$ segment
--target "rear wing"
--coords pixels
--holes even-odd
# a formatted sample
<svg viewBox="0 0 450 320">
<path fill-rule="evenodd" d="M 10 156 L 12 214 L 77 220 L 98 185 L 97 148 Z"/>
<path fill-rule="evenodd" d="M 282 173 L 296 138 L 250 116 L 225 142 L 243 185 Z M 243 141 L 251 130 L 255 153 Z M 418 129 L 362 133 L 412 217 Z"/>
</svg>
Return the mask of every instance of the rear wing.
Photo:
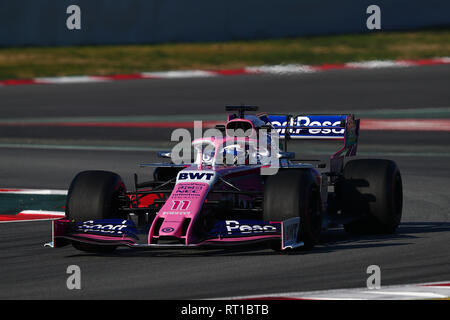
<svg viewBox="0 0 450 320">
<path fill-rule="evenodd" d="M 273 114 L 260 116 L 260 118 L 266 122 L 266 124 L 270 124 L 276 129 L 280 139 L 285 139 L 285 152 L 287 148 L 287 141 L 300 139 L 339 140 L 344 140 L 344 146 L 332 156 L 334 157 L 341 156 L 346 151 L 345 156 L 351 156 L 356 155 L 356 151 L 359 133 L 359 119 L 355 119 L 354 114 L 342 115 L 327 115 L 323 114 L 313 115 L 296 115 L 298 116 Z"/>
</svg>

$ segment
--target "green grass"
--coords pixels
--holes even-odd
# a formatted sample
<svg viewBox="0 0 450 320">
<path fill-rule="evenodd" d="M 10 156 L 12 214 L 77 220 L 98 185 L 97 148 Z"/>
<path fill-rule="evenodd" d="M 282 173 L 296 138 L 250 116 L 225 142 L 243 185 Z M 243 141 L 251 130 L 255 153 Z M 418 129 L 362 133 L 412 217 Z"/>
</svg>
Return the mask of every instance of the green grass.
<svg viewBox="0 0 450 320">
<path fill-rule="evenodd" d="M 0 79 L 11 79 L 71 75 L 102 75 L 151 71 L 193 69 L 206 69 L 239 68 L 246 66 L 270 64 L 296 63 L 311 64 L 336 63 L 381 59 L 413 59 L 450 56 L 450 30 L 432 30 L 428 31 L 402 32 L 382 32 L 354 35 L 319 36 L 298 38 L 214 43 L 140 45 L 60 47 L 0 48 Z"/>
</svg>

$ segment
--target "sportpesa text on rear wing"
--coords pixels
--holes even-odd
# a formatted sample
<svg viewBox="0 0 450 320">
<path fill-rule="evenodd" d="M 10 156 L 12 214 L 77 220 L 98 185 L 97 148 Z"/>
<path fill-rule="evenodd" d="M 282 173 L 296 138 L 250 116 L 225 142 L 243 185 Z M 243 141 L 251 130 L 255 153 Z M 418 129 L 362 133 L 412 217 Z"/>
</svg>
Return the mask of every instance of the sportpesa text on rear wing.
<svg viewBox="0 0 450 320">
<path fill-rule="evenodd" d="M 260 118 L 273 126 L 277 131 L 280 139 L 285 139 L 285 146 L 288 139 L 301 139 L 344 140 L 344 146 L 333 157 L 341 156 L 346 151 L 345 156 L 351 156 L 356 154 L 356 150 L 359 133 L 359 119 L 355 119 L 354 114 L 344 115 L 296 115 L 298 116 L 273 114 L 271 115 L 265 115 Z"/>
<path fill-rule="evenodd" d="M 296 116 L 286 115 L 267 115 L 268 119 L 272 125 L 277 130 L 280 139 L 288 138 L 289 139 L 335 139 L 342 140 L 345 138 L 345 134 L 350 128 L 351 122 L 347 123 L 347 120 L 355 119 L 351 116 L 347 115 L 300 115 Z"/>
</svg>

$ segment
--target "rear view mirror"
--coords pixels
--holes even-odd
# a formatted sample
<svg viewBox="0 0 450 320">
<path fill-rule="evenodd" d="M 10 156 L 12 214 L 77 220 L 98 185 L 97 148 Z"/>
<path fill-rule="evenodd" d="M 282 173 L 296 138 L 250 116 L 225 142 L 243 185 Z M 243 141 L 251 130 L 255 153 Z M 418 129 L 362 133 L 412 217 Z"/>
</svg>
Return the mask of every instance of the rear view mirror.
<svg viewBox="0 0 450 320">
<path fill-rule="evenodd" d="M 279 152 L 279 158 L 282 159 L 294 159 L 295 157 L 295 152 Z"/>
<path fill-rule="evenodd" d="M 158 153 L 158 157 L 163 158 L 169 158 L 170 160 L 171 156 L 171 152 L 169 151 L 159 151 Z"/>
<path fill-rule="evenodd" d="M 219 124 L 215 126 L 215 130 L 216 129 L 222 132 L 223 133 L 224 133 L 226 129 L 225 125 L 221 124 Z"/>
</svg>

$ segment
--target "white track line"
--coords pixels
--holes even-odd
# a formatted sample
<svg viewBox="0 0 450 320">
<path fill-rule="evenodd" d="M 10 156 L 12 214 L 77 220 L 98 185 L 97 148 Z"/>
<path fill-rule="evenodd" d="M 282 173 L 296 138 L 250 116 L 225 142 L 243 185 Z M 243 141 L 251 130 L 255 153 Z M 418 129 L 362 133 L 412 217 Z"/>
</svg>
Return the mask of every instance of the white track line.
<svg viewBox="0 0 450 320">
<path fill-rule="evenodd" d="M 0 194 L 4 193 L 9 194 L 17 194 L 38 195 L 67 195 L 68 191 L 66 190 L 60 190 L 40 189 L 35 189 L 5 188 L 0 188 Z"/>
<path fill-rule="evenodd" d="M 15 215 L 0 215 L 0 223 L 27 222 L 42 221 L 46 221 L 59 219 L 65 217 L 65 212 L 61 211 L 34 210 L 25 210 Z M 6 219 L 7 220 L 1 220 Z"/>
<path fill-rule="evenodd" d="M 403 285 L 383 286 L 379 289 L 368 290 L 367 288 L 357 288 L 330 290 L 303 292 L 285 292 L 266 294 L 220 298 L 218 299 L 235 299 L 239 300 L 244 299 L 295 299 L 318 300 L 400 300 L 423 299 L 444 299 L 450 297 L 450 281 L 445 282 L 427 283 L 419 284 Z"/>
<path fill-rule="evenodd" d="M 65 213 L 61 211 L 56 211 L 38 210 L 23 210 L 17 215 L 38 215 L 51 216 L 55 216 L 59 217 L 61 216 L 65 216 Z"/>
<path fill-rule="evenodd" d="M 102 76 L 83 75 L 77 76 L 49 77 L 42 77 L 31 79 L 13 79 L 0 81 L 0 87 L 11 85 L 42 84 L 61 84 L 82 83 L 112 81 L 132 79 L 146 79 L 150 78 L 161 79 L 161 78 L 168 79 L 198 78 L 223 76 L 249 74 L 268 74 L 277 75 L 298 74 L 318 72 L 322 72 L 333 69 L 373 69 L 403 67 L 409 67 L 426 65 L 445 64 L 450 64 L 450 57 L 436 57 L 438 58 L 409 60 L 378 60 L 357 62 L 353 62 L 324 65 L 281 64 L 277 65 L 268 65 L 245 67 L 241 69 L 219 70 L 178 70 L 155 72 L 144 72 L 133 74 Z"/>
<path fill-rule="evenodd" d="M 161 78 L 168 78 L 172 79 L 179 78 L 188 78 L 209 77 L 213 77 L 218 76 L 218 74 L 210 71 L 196 70 L 184 70 L 180 71 L 176 71 L 154 72 L 144 72 L 140 74 L 145 78 L 154 78 L 152 77 Z"/>
</svg>

